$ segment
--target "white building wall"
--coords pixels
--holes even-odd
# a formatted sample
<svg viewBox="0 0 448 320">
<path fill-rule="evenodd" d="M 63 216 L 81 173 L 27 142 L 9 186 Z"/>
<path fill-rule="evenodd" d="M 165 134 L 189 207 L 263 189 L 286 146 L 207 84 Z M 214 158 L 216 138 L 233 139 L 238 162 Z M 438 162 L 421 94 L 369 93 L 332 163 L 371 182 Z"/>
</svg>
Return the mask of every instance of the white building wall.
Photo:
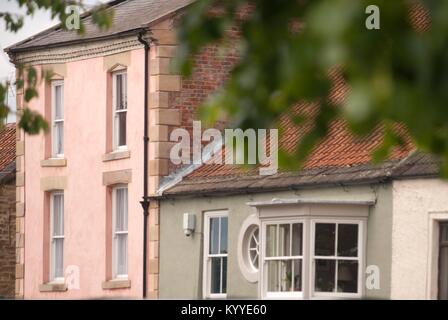
<svg viewBox="0 0 448 320">
<path fill-rule="evenodd" d="M 392 260 L 391 299 L 433 299 L 437 297 L 438 226 L 438 220 L 448 220 L 448 183 L 439 179 L 414 179 L 414 180 L 393 181 L 393 214 L 392 237 Z"/>
</svg>

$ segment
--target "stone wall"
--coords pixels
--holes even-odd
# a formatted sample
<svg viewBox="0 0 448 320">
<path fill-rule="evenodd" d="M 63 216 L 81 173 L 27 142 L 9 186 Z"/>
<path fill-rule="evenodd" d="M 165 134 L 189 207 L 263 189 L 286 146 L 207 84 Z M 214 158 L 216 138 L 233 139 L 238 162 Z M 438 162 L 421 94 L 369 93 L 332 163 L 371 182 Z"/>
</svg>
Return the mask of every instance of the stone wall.
<svg viewBox="0 0 448 320">
<path fill-rule="evenodd" d="M 16 256 L 15 241 L 16 233 L 15 204 L 15 194 L 16 190 L 14 180 L 9 183 L 4 185 L 0 185 L 0 298 L 13 298 L 15 294 L 15 272 Z"/>
</svg>

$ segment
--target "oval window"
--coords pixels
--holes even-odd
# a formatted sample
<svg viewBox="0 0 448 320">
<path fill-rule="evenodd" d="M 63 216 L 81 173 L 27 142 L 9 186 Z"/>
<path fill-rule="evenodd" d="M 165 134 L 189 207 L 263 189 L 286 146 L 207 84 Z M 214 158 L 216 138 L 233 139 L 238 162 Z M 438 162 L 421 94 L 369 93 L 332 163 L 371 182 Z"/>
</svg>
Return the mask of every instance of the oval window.
<svg viewBox="0 0 448 320">
<path fill-rule="evenodd" d="M 252 214 L 244 220 L 241 227 L 238 240 L 238 261 L 241 272 L 246 279 L 250 282 L 257 282 L 258 280 L 259 259 L 260 249 L 260 235 L 259 220 L 256 214 Z"/>
</svg>

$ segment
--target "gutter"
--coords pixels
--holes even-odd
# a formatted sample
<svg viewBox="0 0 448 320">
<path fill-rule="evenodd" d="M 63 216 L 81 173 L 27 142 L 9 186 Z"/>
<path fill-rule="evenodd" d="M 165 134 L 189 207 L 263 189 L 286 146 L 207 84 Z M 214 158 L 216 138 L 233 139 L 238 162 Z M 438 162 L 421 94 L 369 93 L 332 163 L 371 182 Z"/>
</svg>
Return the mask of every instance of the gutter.
<svg viewBox="0 0 448 320">
<path fill-rule="evenodd" d="M 32 46 L 20 48 L 14 48 L 14 46 L 21 45 L 21 43 L 5 48 L 4 50 L 8 55 L 13 54 L 27 52 L 27 51 L 46 50 L 52 48 L 67 47 L 65 46 L 76 44 L 80 44 L 94 42 L 111 39 L 134 35 L 145 31 L 145 28 L 137 28 L 133 29 L 108 35 L 91 38 L 85 38 L 56 43 L 52 44 L 44 45 Z M 27 41 L 34 40 L 32 39 L 27 39 Z"/>
<path fill-rule="evenodd" d="M 247 202 L 246 205 L 253 207 L 262 207 L 279 206 L 283 205 L 283 206 L 299 204 L 315 204 L 320 205 L 318 204 L 341 205 L 360 205 L 371 206 L 375 205 L 376 199 L 371 198 L 365 199 L 354 199 L 350 200 L 342 199 L 318 199 L 320 198 L 314 199 L 310 198 L 310 199 L 303 198 L 295 199 L 281 199 L 275 198 L 270 201 L 263 201 Z"/>
<path fill-rule="evenodd" d="M 10 53 L 25 51 L 29 50 L 33 50 L 41 48 L 45 48 L 53 46 L 63 46 L 72 42 L 73 41 L 64 42 L 46 46 L 32 46 L 25 48 L 14 49 L 13 47 L 19 46 L 47 33 L 60 30 L 64 30 L 61 23 L 57 23 L 57 24 L 41 31 L 23 40 L 11 45 L 4 49 L 5 52 Z M 102 4 L 104 6 L 108 6 L 107 10 L 120 4 L 128 0 L 113 0 L 106 3 Z M 92 10 L 88 10 L 80 15 L 80 19 L 84 19 L 92 15 Z M 82 39 L 81 42 L 83 42 L 90 39 Z M 98 38 L 91 38 L 91 40 L 96 39 L 100 39 Z"/>
<path fill-rule="evenodd" d="M 380 177 L 370 178 L 354 181 L 313 183 L 299 184 L 277 187 L 270 187 L 266 188 L 262 187 L 248 187 L 228 189 L 221 189 L 197 191 L 173 193 L 166 192 L 162 195 L 152 197 L 155 201 L 156 199 L 161 200 L 181 198 L 194 198 L 221 197 L 239 195 L 247 195 L 264 193 L 275 192 L 294 191 L 310 189 L 323 188 L 342 187 L 357 186 L 377 184 L 381 184 L 391 182 L 392 178 L 382 176 Z"/>
<path fill-rule="evenodd" d="M 143 40 L 144 31 L 141 31 L 138 35 L 138 41 L 144 45 L 144 53 L 145 55 L 144 66 L 144 130 L 143 145 L 144 149 L 143 160 L 144 164 L 143 181 L 143 199 L 140 203 L 143 209 L 144 226 L 143 227 L 143 283 L 142 294 L 143 298 L 147 298 L 147 245 L 148 221 L 150 200 L 148 196 L 148 144 L 149 140 L 148 133 L 148 89 L 149 91 L 148 83 L 149 77 L 148 73 L 149 69 L 148 67 L 149 51 L 149 44 L 144 38 Z"/>
</svg>

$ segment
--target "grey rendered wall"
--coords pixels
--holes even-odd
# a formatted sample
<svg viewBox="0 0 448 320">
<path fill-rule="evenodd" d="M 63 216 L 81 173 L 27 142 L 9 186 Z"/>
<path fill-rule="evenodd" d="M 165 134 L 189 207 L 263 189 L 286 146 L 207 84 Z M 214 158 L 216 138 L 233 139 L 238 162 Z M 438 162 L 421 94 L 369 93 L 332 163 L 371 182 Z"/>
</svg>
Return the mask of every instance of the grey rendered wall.
<svg viewBox="0 0 448 320">
<path fill-rule="evenodd" d="M 392 255 L 392 234 L 393 202 L 392 186 L 390 183 L 374 187 L 374 191 L 376 194 L 377 202 L 375 206 L 371 207 L 367 225 L 367 266 L 372 265 L 378 266 L 380 272 L 379 277 L 379 282 L 380 290 L 366 290 L 366 298 L 375 299 L 390 299 L 391 295 L 391 277 Z"/>
<path fill-rule="evenodd" d="M 381 273 L 381 285 L 380 290 L 366 290 L 366 298 L 390 298 L 391 235 L 392 205 L 391 188 L 389 184 L 378 186 L 367 186 L 312 189 L 274 193 L 220 197 L 208 197 L 167 199 L 161 201 L 160 224 L 160 254 L 159 299 L 202 299 L 202 280 L 203 212 L 212 210 L 227 209 L 229 213 L 229 225 L 228 234 L 229 246 L 227 288 L 228 299 L 258 298 L 258 284 L 248 282 L 241 273 L 238 265 L 237 256 L 238 237 L 242 222 L 256 210 L 245 204 L 250 201 L 265 201 L 274 198 L 290 199 L 294 198 L 333 199 L 361 199 L 377 197 L 377 204 L 370 209 L 368 224 L 367 247 L 367 265 L 373 264 L 379 266 Z M 183 234 L 182 225 L 182 217 L 185 212 L 196 214 L 196 232 L 188 238 Z"/>
</svg>

